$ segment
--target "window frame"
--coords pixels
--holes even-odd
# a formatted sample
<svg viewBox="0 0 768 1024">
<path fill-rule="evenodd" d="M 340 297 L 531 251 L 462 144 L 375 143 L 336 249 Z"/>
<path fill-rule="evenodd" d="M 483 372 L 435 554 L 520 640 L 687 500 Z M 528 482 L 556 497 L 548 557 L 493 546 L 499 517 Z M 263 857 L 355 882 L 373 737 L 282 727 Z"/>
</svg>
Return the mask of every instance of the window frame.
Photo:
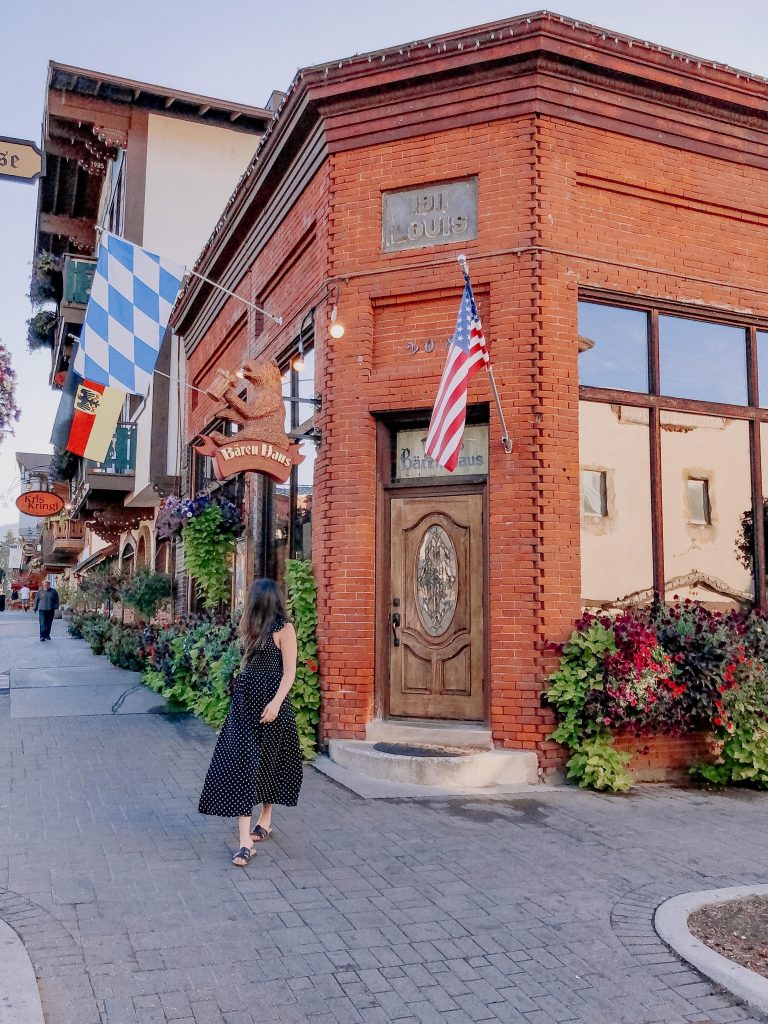
<svg viewBox="0 0 768 1024">
<path fill-rule="evenodd" d="M 710 528 L 712 524 L 712 505 L 710 493 L 710 478 L 705 476 L 688 475 L 686 479 L 687 485 L 687 500 L 688 526 Z M 691 506 L 691 484 L 701 484 L 702 497 L 703 519 L 697 519 L 692 517 Z"/>
<path fill-rule="evenodd" d="M 649 409 L 652 541 L 653 545 L 653 588 L 656 601 L 665 600 L 665 578 L 663 532 L 661 437 L 662 432 L 661 413 L 667 411 L 693 413 L 747 421 L 749 426 L 752 510 L 754 525 L 753 571 L 756 607 L 767 611 L 765 554 L 766 542 L 763 514 L 763 492 L 760 424 L 768 422 L 768 409 L 759 406 L 759 390 L 757 333 L 768 331 L 768 318 L 737 313 L 715 307 L 692 306 L 683 302 L 668 301 L 584 287 L 579 289 L 578 301 L 636 310 L 648 315 L 648 348 L 649 388 L 647 393 L 626 391 L 579 384 L 579 400 Z M 736 405 L 693 399 L 673 398 L 660 393 L 659 315 L 667 315 L 743 328 L 745 333 L 747 376 L 747 405 Z"/>
<path fill-rule="evenodd" d="M 259 496 L 260 516 L 260 527 L 258 531 L 258 563 L 260 574 L 275 579 L 277 562 L 274 552 L 274 538 L 272 534 L 274 526 L 276 483 L 264 476 Z M 293 368 L 292 361 L 300 352 L 306 357 L 311 351 L 316 358 L 317 351 L 315 343 L 313 325 L 311 322 L 281 354 L 276 361 L 282 377 L 289 372 L 289 398 L 299 398 L 300 372 Z M 309 405 L 310 414 L 306 415 L 306 409 L 303 403 L 289 402 L 289 435 L 293 438 L 306 437 L 311 444 L 314 430 L 317 409 Z M 289 497 L 287 527 L 287 548 L 285 558 L 296 558 L 295 525 L 298 504 L 298 467 L 293 465 L 289 479 Z M 314 396 L 318 393 L 317 382 L 315 375 Z"/>
<path fill-rule="evenodd" d="M 594 522 L 601 522 L 609 518 L 608 481 L 608 471 L 604 468 L 589 466 L 580 466 L 580 513 L 582 518 Z M 599 513 L 589 512 L 585 510 L 583 503 L 584 496 L 583 485 L 583 475 L 586 473 L 597 474 L 600 478 L 600 488 L 601 510 Z"/>
</svg>

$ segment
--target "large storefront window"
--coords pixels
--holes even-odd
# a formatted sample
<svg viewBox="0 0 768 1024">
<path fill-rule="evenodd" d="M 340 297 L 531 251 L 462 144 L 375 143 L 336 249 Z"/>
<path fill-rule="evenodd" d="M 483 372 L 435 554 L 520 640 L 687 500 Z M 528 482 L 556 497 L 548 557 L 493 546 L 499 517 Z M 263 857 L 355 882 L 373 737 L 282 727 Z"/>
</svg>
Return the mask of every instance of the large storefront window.
<svg viewBox="0 0 768 1024">
<path fill-rule="evenodd" d="M 762 513 L 753 516 L 753 495 L 767 494 L 768 394 L 768 332 L 743 317 L 726 323 L 685 308 L 625 308 L 598 300 L 579 302 L 580 444 L 582 599 L 587 607 L 615 607 L 656 594 L 663 599 L 692 598 L 721 609 L 746 606 L 754 600 L 765 608 L 765 533 Z"/>
</svg>

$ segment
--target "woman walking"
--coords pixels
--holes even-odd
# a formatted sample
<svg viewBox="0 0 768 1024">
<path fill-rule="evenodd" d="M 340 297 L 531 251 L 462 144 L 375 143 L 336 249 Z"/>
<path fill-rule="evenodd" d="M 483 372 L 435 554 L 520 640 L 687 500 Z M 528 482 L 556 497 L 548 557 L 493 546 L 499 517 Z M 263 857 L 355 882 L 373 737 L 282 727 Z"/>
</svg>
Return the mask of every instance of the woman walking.
<svg viewBox="0 0 768 1024">
<path fill-rule="evenodd" d="M 242 670 L 235 680 L 233 696 L 228 715 L 217 742 L 199 802 L 199 813 L 238 818 L 240 847 L 233 857 L 232 864 L 245 867 L 255 853 L 254 844 L 272 835 L 271 817 L 273 804 L 292 806 L 297 804 L 302 781 L 302 758 L 294 713 L 287 696 L 293 683 L 296 669 L 297 643 L 294 627 L 287 619 L 280 592 L 274 581 L 262 578 L 251 585 L 240 625 L 243 654 Z M 252 810 L 257 803 L 262 805 L 256 826 L 252 828 Z"/>
</svg>

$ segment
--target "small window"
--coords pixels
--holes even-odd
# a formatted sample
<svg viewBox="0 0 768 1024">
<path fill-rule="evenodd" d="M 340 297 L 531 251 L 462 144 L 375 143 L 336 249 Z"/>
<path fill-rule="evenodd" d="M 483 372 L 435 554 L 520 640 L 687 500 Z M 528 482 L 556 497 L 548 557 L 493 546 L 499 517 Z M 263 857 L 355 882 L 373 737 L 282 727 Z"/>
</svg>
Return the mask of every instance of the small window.
<svg viewBox="0 0 768 1024">
<path fill-rule="evenodd" d="M 581 509 L 583 515 L 595 517 L 607 517 L 607 475 L 605 471 L 587 470 L 581 470 Z"/>
<path fill-rule="evenodd" d="M 711 510 L 709 494 L 709 480 L 700 478 L 688 478 L 688 523 L 699 525 L 711 525 Z"/>
</svg>

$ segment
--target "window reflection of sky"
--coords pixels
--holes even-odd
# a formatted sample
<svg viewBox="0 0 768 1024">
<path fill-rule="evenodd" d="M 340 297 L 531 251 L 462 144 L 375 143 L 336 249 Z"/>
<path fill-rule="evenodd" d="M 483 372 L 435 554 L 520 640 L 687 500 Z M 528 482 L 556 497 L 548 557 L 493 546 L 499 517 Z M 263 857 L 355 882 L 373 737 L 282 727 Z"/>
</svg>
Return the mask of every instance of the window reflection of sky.
<svg viewBox="0 0 768 1024">
<path fill-rule="evenodd" d="M 648 393 L 648 377 L 647 314 L 638 310 L 623 309 L 586 302 L 579 302 L 578 331 L 580 338 L 594 342 L 593 347 L 579 353 L 579 380 L 582 385 Z"/>
<path fill-rule="evenodd" d="M 661 393 L 668 396 L 739 405 L 747 405 L 746 331 L 742 328 L 662 315 L 659 319 L 659 348 Z"/>
<path fill-rule="evenodd" d="M 757 354 L 758 370 L 759 404 L 762 407 L 768 407 L 768 332 L 757 331 Z"/>
</svg>

